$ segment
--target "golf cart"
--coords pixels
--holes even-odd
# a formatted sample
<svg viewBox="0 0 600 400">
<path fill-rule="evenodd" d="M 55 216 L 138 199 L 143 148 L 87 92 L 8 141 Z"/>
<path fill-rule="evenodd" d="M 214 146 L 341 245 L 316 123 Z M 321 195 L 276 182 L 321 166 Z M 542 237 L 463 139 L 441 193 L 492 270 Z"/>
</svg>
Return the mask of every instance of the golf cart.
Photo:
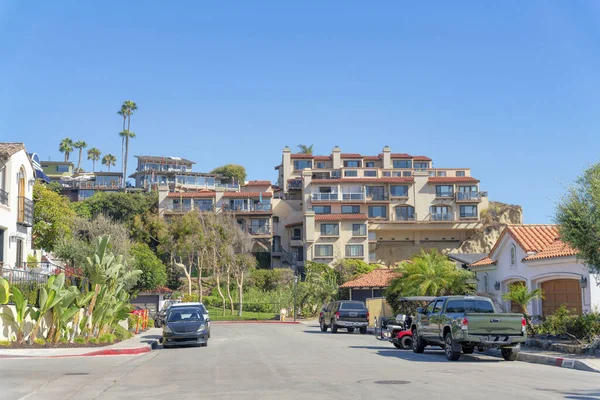
<svg viewBox="0 0 600 400">
<path fill-rule="evenodd" d="M 412 334 L 411 327 L 414 316 L 414 310 L 423 303 L 432 301 L 435 297 L 423 296 L 415 296 L 411 297 L 406 297 L 399 299 L 402 302 L 400 308 L 408 314 L 399 314 L 395 317 L 381 317 L 375 321 L 375 336 L 377 340 L 391 342 L 396 348 L 400 349 L 407 350 L 412 348 Z"/>
</svg>

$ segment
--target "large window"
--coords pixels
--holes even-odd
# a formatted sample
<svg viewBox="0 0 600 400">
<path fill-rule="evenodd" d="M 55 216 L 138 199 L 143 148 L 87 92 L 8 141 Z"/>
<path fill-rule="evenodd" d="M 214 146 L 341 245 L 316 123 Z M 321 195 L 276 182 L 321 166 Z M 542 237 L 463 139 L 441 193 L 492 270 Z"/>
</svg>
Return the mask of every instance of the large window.
<svg viewBox="0 0 600 400">
<path fill-rule="evenodd" d="M 463 218 L 476 218 L 478 215 L 477 210 L 477 206 L 471 205 L 461 205 L 460 208 L 460 217 Z"/>
<path fill-rule="evenodd" d="M 333 257 L 333 245 L 315 245 L 315 258 Z"/>
<path fill-rule="evenodd" d="M 451 221 L 455 218 L 453 218 L 453 214 L 449 212 L 449 208 L 446 206 L 431 206 L 430 209 L 431 219 L 434 221 Z"/>
<path fill-rule="evenodd" d="M 368 210 L 368 214 L 369 218 L 387 218 L 387 207 L 385 206 L 369 206 Z"/>
<path fill-rule="evenodd" d="M 391 185 L 390 190 L 391 196 L 402 197 L 407 197 L 408 195 L 408 188 L 410 188 L 406 185 Z"/>
<path fill-rule="evenodd" d="M 454 192 L 454 189 L 452 185 L 437 185 L 436 188 L 436 197 L 452 197 Z"/>
<path fill-rule="evenodd" d="M 456 171 L 456 176 L 459 177 L 465 177 L 465 171 Z"/>
<path fill-rule="evenodd" d="M 363 257 L 364 255 L 364 246 L 362 245 L 346 245 L 345 248 L 346 257 Z"/>
<path fill-rule="evenodd" d="M 377 177 L 377 171 L 375 170 L 365 170 L 364 172 L 364 176 L 367 177 Z"/>
<path fill-rule="evenodd" d="M 361 237 L 367 235 L 367 228 L 366 224 L 353 224 L 352 227 L 352 235 Z"/>
<path fill-rule="evenodd" d="M 204 211 L 208 211 L 212 209 L 213 203 L 212 199 L 197 199 L 195 200 L 194 201 L 194 208 L 198 210 Z"/>
<path fill-rule="evenodd" d="M 375 163 L 373 162 L 366 162 L 366 167 L 369 168 L 373 168 Z"/>
<path fill-rule="evenodd" d="M 312 168 L 312 161 L 310 160 L 294 160 L 294 170 L 302 170 L 308 168 Z"/>
<path fill-rule="evenodd" d="M 292 240 L 300 240 L 302 237 L 302 229 L 300 228 L 294 228 L 292 232 Z"/>
<path fill-rule="evenodd" d="M 317 162 L 317 169 L 324 169 L 325 167 L 325 163 L 323 162 Z"/>
<path fill-rule="evenodd" d="M 410 221 L 415 219 L 414 208 L 411 206 L 398 206 L 395 208 L 395 212 L 396 220 L 399 221 Z"/>
<path fill-rule="evenodd" d="M 446 171 L 437 171 L 437 176 L 440 177 L 446 177 L 447 175 Z"/>
<path fill-rule="evenodd" d="M 95 194 L 95 190 L 79 190 L 78 195 L 78 197 L 80 201 L 83 200 L 88 199 L 94 195 Z"/>
<path fill-rule="evenodd" d="M 70 171 L 70 166 L 68 165 L 57 165 L 56 167 L 56 171 L 59 173 L 65 173 Z"/>
<path fill-rule="evenodd" d="M 393 160 L 393 168 L 403 168 L 408 169 L 412 168 L 412 161 L 410 160 Z"/>
<path fill-rule="evenodd" d="M 344 161 L 344 167 L 353 168 L 357 168 L 361 166 L 361 162 L 360 161 L 352 160 L 347 160 L 349 161 Z"/>
<path fill-rule="evenodd" d="M 321 224 L 320 227 L 321 235 L 324 236 L 339 236 L 339 224 L 332 224 L 326 223 L 328 224 Z"/>
<path fill-rule="evenodd" d="M 357 177 L 358 175 L 358 171 L 356 170 L 348 170 L 344 171 L 344 176 L 347 177 Z"/>
<path fill-rule="evenodd" d="M 384 200 L 386 199 L 385 192 L 385 188 L 382 186 L 367 186 L 366 189 L 366 193 L 367 197 L 373 200 L 380 201 Z"/>
<path fill-rule="evenodd" d="M 342 213 L 345 214 L 353 214 L 360 213 L 360 206 L 356 205 L 343 205 L 341 208 Z"/>
<path fill-rule="evenodd" d="M 429 168 L 429 164 L 426 162 L 415 162 L 414 165 L 414 169 L 419 170 L 425 170 Z"/>
<path fill-rule="evenodd" d="M 313 210 L 315 213 L 316 214 L 330 214 L 331 212 L 331 206 L 321 206 L 315 205 L 314 207 L 313 205 Z"/>
</svg>

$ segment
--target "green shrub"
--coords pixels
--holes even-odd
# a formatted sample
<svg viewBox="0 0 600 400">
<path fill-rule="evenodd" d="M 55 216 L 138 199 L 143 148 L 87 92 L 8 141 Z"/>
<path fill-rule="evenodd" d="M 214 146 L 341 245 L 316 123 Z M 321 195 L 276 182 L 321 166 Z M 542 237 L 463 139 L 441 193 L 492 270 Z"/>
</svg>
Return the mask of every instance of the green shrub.
<svg viewBox="0 0 600 400">
<path fill-rule="evenodd" d="M 199 297 L 198 294 L 193 293 L 191 294 L 185 294 L 182 299 L 182 302 L 198 302 Z"/>
<path fill-rule="evenodd" d="M 102 343 L 114 343 L 116 339 L 116 336 L 112 334 L 108 333 L 104 334 L 99 337 L 99 342 Z"/>
<path fill-rule="evenodd" d="M 132 337 L 132 333 L 127 330 L 121 326 L 119 325 L 118 325 L 115 330 L 114 334 L 116 339 L 121 340 L 123 340 L 128 339 Z"/>
<path fill-rule="evenodd" d="M 68 343 L 68 340 L 65 338 L 60 338 L 59 341 L 59 343 L 64 344 Z"/>
<path fill-rule="evenodd" d="M 86 343 L 86 339 L 83 337 L 78 337 L 74 338 L 74 343 L 79 344 L 84 344 Z"/>
<path fill-rule="evenodd" d="M 138 316 L 130 313 L 128 316 L 128 326 L 130 331 L 135 331 L 138 321 Z"/>
<path fill-rule="evenodd" d="M 559 309 L 549 316 L 545 318 L 545 319 L 539 327 L 538 332 L 548 334 L 555 335 L 564 334 L 567 330 L 568 321 L 572 318 L 569 311 L 564 304 Z"/>
<path fill-rule="evenodd" d="M 98 338 L 91 338 L 88 341 L 88 343 L 95 344 L 101 343 L 100 342 Z"/>
<path fill-rule="evenodd" d="M 153 328 L 155 327 L 155 323 L 154 319 L 150 318 L 148 318 L 148 328 Z"/>
<path fill-rule="evenodd" d="M 538 332 L 544 334 L 558 335 L 567 334 L 574 336 L 578 339 L 591 340 L 596 336 L 600 334 L 600 313 L 589 313 L 582 315 L 570 315 L 570 311 L 563 305 L 551 315 L 545 318 L 545 320 L 539 325 Z"/>
<path fill-rule="evenodd" d="M 0 343 L 0 347 L 10 347 L 12 343 L 11 341 L 7 340 L 1 340 Z"/>
<path fill-rule="evenodd" d="M 36 338 L 34 341 L 35 344 L 40 345 L 45 345 L 46 343 L 46 341 L 45 340 L 40 338 Z"/>
</svg>

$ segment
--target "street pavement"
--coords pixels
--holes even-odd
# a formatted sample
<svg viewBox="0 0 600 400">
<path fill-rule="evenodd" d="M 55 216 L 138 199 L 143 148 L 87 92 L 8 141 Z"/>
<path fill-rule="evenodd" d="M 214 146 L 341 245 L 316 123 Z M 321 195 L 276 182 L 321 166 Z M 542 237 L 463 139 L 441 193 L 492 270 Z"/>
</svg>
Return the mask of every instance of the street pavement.
<svg viewBox="0 0 600 400">
<path fill-rule="evenodd" d="M 487 355 L 463 356 L 459 362 L 447 362 L 441 350 L 427 350 L 424 355 L 395 349 L 392 345 L 377 341 L 372 335 L 320 333 L 318 326 L 262 324 L 213 324 L 208 348 L 191 348 L 159 349 L 137 356 L 74 357 L 53 359 L 0 359 L 0 399 L 7 399 L 193 399 L 204 398 L 227 399 L 367 399 L 398 398 L 425 399 L 600 399 L 600 374 L 521 362 L 507 362 Z"/>
</svg>

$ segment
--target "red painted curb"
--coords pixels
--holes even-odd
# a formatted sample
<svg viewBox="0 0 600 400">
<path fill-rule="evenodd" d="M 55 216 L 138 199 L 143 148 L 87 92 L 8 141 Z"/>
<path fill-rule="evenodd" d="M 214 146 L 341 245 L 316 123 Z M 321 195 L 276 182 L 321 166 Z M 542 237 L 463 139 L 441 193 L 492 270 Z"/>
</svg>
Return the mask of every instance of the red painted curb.
<svg viewBox="0 0 600 400">
<path fill-rule="evenodd" d="M 134 355 L 146 353 L 151 351 L 152 349 L 150 345 L 146 345 L 142 347 L 133 348 L 115 349 L 108 349 L 100 350 L 82 354 L 49 355 L 36 356 L 20 355 L 0 355 L 0 358 L 63 358 L 76 357 L 99 356 L 126 355 Z"/>
<path fill-rule="evenodd" d="M 297 322 L 289 321 L 263 321 L 251 320 L 248 320 L 244 321 L 213 321 L 210 323 L 215 324 L 288 324 L 292 325 L 296 324 L 300 324 L 300 322 L 296 321 Z"/>
</svg>

